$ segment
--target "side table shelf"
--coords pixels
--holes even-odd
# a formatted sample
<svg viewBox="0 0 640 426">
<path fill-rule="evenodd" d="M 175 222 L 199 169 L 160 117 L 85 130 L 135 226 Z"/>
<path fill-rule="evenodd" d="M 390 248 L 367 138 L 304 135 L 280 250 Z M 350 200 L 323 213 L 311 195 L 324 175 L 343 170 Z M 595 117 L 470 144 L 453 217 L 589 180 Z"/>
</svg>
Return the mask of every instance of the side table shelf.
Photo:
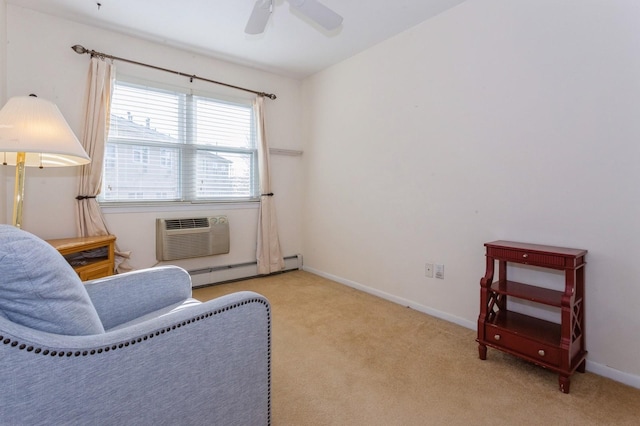
<svg viewBox="0 0 640 426">
<path fill-rule="evenodd" d="M 101 236 L 55 239 L 46 241 L 59 251 L 71 265 L 82 280 L 83 281 L 105 277 L 113 274 L 115 267 L 115 243 L 116 237 L 112 235 Z"/>
<path fill-rule="evenodd" d="M 488 347 L 497 349 L 559 373 L 559 387 L 562 392 L 570 393 L 570 375 L 575 371 L 584 372 L 587 352 L 585 348 L 584 325 L 584 275 L 586 250 L 556 247 L 505 241 L 486 242 L 486 270 L 481 282 L 480 313 L 478 319 L 478 346 L 480 359 L 486 359 Z M 565 279 L 564 290 L 558 291 L 532 285 L 507 280 L 507 266 L 510 262 L 564 271 Z M 525 300 L 559 309 L 561 319 L 559 324 L 509 310 L 507 304 L 507 297 Z M 498 265 L 498 277 L 494 282 L 494 274 L 496 261 Z"/>
</svg>

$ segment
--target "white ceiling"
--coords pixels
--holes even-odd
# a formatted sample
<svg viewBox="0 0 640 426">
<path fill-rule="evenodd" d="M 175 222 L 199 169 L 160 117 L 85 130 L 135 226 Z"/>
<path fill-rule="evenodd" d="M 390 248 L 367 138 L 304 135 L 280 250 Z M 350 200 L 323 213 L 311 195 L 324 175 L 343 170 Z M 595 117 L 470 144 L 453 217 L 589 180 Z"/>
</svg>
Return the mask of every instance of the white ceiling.
<svg viewBox="0 0 640 426">
<path fill-rule="evenodd" d="M 7 2 L 90 25 L 109 29 L 203 54 L 244 64 L 298 78 L 303 78 L 345 59 L 461 3 L 466 0 L 319 0 L 344 17 L 343 25 L 330 33 L 289 9 L 288 1 L 274 0 L 274 10 L 264 34 L 251 36 L 243 32 L 256 0 L 7 0 Z M 117 56 L 118 52 L 106 52 Z M 96 49 L 92 45 L 85 48 Z"/>
</svg>

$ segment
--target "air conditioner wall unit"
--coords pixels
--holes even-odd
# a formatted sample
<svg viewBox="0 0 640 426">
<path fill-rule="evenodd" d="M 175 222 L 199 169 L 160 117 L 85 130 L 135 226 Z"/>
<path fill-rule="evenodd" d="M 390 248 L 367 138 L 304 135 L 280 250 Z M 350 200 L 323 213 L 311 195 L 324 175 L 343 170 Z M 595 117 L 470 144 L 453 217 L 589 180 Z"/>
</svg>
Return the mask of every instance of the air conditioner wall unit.
<svg viewBox="0 0 640 426">
<path fill-rule="evenodd" d="M 213 217 L 185 218 L 166 219 L 162 218 L 156 218 L 156 257 L 158 261 L 167 261 L 229 253 L 230 248 L 229 225 L 227 216 L 217 216 Z"/>
</svg>

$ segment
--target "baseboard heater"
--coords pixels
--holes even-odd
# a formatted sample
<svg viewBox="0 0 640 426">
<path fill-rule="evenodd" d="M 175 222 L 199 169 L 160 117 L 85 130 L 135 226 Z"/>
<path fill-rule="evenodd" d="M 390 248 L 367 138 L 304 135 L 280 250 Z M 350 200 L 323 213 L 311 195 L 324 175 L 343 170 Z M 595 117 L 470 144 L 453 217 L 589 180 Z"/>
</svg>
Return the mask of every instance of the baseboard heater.
<svg viewBox="0 0 640 426">
<path fill-rule="evenodd" d="M 252 278 L 259 276 L 257 270 L 257 262 L 243 263 L 197 269 L 188 271 L 191 276 L 193 287 L 200 287 Z M 284 257 L 285 267 L 283 271 L 297 270 L 302 268 L 302 254 Z"/>
</svg>

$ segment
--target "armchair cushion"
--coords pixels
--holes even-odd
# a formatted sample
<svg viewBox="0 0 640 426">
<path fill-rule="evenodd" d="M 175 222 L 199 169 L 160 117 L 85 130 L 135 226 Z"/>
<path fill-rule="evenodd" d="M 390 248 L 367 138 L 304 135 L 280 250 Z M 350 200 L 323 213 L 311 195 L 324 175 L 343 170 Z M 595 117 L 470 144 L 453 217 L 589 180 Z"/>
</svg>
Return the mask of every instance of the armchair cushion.
<svg viewBox="0 0 640 426">
<path fill-rule="evenodd" d="M 73 269 L 59 253 L 50 245 L 36 236 L 9 225 L 0 225 L 0 295 L 0 314 L 13 322 L 33 329 L 61 335 L 91 335 L 104 333 L 104 329 L 99 317 L 80 279 Z"/>
</svg>

